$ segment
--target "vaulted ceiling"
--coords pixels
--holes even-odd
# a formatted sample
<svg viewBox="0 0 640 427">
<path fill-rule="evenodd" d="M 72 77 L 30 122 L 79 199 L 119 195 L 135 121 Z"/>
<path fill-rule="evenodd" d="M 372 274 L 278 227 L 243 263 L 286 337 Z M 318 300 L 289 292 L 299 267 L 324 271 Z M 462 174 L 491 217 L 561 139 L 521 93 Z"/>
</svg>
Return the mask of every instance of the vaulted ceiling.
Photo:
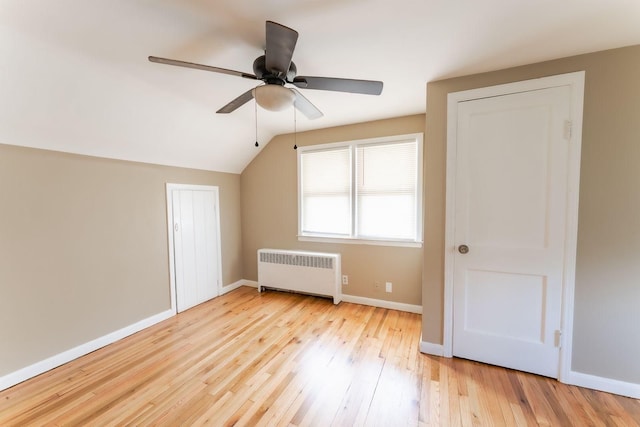
<svg viewBox="0 0 640 427">
<path fill-rule="evenodd" d="M 155 55 L 252 73 L 252 61 L 264 52 L 265 20 L 272 20 L 297 30 L 300 34 L 294 56 L 299 74 L 385 81 L 381 97 L 302 89 L 304 95 L 326 114 L 314 121 L 297 114 L 297 129 L 301 131 L 425 112 L 425 88 L 428 81 L 640 43 L 640 0 L 615 0 L 253 0 L 0 0 L 0 143 L 28 146 L 105 157 L 236 173 L 240 172 L 274 135 L 294 131 L 293 109 L 275 114 L 258 108 L 258 138 L 261 148 L 254 148 L 256 130 L 253 101 L 225 116 L 214 112 L 258 83 L 237 77 L 147 62 L 148 55 Z"/>
</svg>

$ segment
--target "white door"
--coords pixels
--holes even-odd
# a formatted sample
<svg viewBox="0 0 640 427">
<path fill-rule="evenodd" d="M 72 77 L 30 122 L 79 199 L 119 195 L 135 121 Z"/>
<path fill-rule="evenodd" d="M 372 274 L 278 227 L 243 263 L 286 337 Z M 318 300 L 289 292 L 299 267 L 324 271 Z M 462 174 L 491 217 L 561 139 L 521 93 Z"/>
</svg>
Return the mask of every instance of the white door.
<svg viewBox="0 0 640 427">
<path fill-rule="evenodd" d="M 557 378 L 559 373 L 559 336 L 561 324 L 566 225 L 571 106 L 571 90 L 568 85 L 467 101 L 458 103 L 455 190 L 455 250 L 453 272 L 453 354 L 460 357 Z"/>
<path fill-rule="evenodd" d="M 170 190 L 173 226 L 172 230 L 173 240 L 173 255 L 177 312 L 181 312 L 196 305 L 218 296 L 220 292 L 220 268 L 219 264 L 220 254 L 219 227 L 217 193 L 217 189 L 181 189 L 175 188 Z"/>
</svg>

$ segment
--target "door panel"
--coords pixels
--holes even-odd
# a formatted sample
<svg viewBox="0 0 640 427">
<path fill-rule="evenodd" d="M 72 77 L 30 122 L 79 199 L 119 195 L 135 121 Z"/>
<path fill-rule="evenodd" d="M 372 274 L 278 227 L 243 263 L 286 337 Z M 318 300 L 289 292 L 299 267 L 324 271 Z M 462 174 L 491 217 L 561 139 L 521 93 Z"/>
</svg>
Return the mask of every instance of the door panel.
<svg viewBox="0 0 640 427">
<path fill-rule="evenodd" d="M 458 104 L 456 185 L 455 190 L 455 240 L 457 245 L 464 244 L 470 248 L 467 254 L 456 252 L 454 263 L 453 353 L 457 356 L 554 377 L 558 375 L 559 350 L 556 346 L 555 334 L 560 328 L 568 169 L 568 144 L 564 131 L 565 121 L 570 118 L 570 92 L 568 87 L 559 87 L 462 102 Z"/>
<path fill-rule="evenodd" d="M 174 238 L 174 253 L 177 312 L 183 311 L 219 295 L 218 278 L 218 247 L 216 198 L 213 191 L 199 190 L 173 190 L 172 195 L 173 202 Z"/>
<path fill-rule="evenodd" d="M 488 114 L 479 115 L 475 112 L 469 111 L 466 135 L 473 137 L 473 142 L 466 147 L 466 156 L 468 182 L 466 199 L 469 216 L 469 238 L 475 244 L 508 247 L 543 247 L 545 243 L 546 224 L 548 169 L 548 106 L 541 107 L 502 111 L 493 111 Z M 472 110 L 475 106 L 465 105 L 465 110 Z M 507 123 L 512 129 L 503 129 Z"/>
<path fill-rule="evenodd" d="M 546 293 L 546 277 L 538 275 L 530 275 L 491 271 L 467 270 L 467 277 L 465 283 L 466 300 L 464 317 L 465 321 L 465 330 L 476 333 L 535 343 L 542 343 L 544 339 L 544 304 Z"/>
<path fill-rule="evenodd" d="M 192 288 L 197 281 L 196 277 L 195 250 L 194 238 L 195 234 L 193 224 L 193 211 L 192 192 L 188 191 L 173 191 L 173 198 L 174 220 L 174 252 L 176 283 L 176 293 L 177 311 L 180 312 L 195 305 L 197 300 Z"/>
</svg>

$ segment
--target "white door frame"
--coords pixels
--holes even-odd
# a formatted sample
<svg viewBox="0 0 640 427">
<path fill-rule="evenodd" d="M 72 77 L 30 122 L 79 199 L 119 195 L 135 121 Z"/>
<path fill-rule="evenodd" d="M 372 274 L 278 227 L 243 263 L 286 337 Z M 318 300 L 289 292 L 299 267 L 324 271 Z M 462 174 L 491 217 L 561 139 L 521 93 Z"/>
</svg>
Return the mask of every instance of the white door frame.
<svg viewBox="0 0 640 427">
<path fill-rule="evenodd" d="M 217 245 L 217 269 L 218 275 L 217 279 L 218 295 L 222 294 L 222 272 L 221 249 L 220 220 L 219 195 L 219 187 L 215 186 L 201 185 L 182 184 L 166 183 L 166 190 L 167 214 L 168 238 L 169 262 L 170 280 L 170 287 L 171 309 L 175 315 L 177 312 L 176 290 L 175 267 L 174 239 L 173 194 L 173 190 L 209 191 L 213 193 L 216 206 L 216 224 L 217 242 L 214 243 Z"/>
<path fill-rule="evenodd" d="M 447 117 L 447 141 L 445 255 L 444 312 L 443 351 L 445 357 L 453 357 L 453 281 L 455 246 L 455 179 L 456 175 L 458 103 L 471 100 L 562 86 L 571 86 L 571 137 L 569 153 L 567 199 L 566 238 L 564 258 L 562 300 L 562 330 L 558 379 L 563 382 L 568 382 L 571 364 L 576 258 L 580 167 L 585 71 L 571 73 L 518 82 L 452 93 L 448 94 Z"/>
</svg>

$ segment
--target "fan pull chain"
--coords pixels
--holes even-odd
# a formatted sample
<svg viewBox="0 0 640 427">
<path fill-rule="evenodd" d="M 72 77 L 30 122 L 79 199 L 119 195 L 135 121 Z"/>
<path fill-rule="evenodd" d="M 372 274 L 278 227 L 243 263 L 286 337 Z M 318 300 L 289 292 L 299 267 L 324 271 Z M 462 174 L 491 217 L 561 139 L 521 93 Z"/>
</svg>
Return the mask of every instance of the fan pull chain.
<svg viewBox="0 0 640 427">
<path fill-rule="evenodd" d="M 258 138 L 258 126 L 257 107 L 257 102 L 254 102 L 255 123 L 255 147 L 259 147 Z"/>
<path fill-rule="evenodd" d="M 294 150 L 297 150 L 297 112 L 295 107 L 295 105 L 293 109 L 294 111 Z"/>
</svg>

